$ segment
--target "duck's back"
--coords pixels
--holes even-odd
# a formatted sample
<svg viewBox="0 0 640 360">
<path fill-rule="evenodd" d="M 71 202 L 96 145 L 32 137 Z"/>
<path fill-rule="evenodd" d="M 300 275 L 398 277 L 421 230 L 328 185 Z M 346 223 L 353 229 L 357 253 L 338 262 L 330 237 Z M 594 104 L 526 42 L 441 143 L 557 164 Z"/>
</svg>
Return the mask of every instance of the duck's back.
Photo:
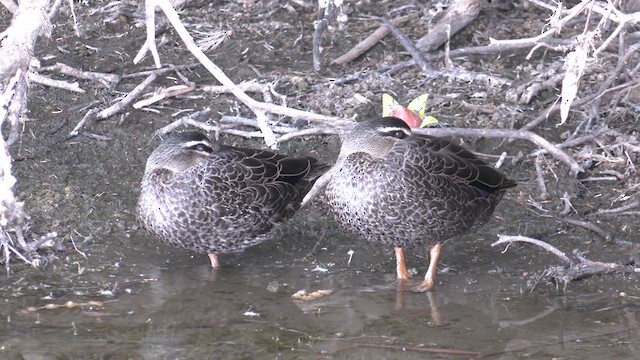
<svg viewBox="0 0 640 360">
<path fill-rule="evenodd" d="M 341 224 L 371 241 L 387 243 L 402 247 L 435 243 L 464 232 L 474 225 L 487 220 L 507 188 L 515 186 L 515 182 L 507 179 L 497 170 L 476 157 L 470 152 L 444 139 L 432 137 L 414 137 L 396 142 L 386 157 L 380 158 L 361 152 L 350 154 L 340 164 L 326 190 L 326 197 L 335 216 Z"/>
<path fill-rule="evenodd" d="M 144 175 L 138 211 L 140 221 L 150 233 L 170 245 L 193 251 L 208 253 L 223 253 L 243 250 L 266 239 L 275 225 L 293 216 L 302 198 L 325 168 L 314 159 L 302 157 L 298 158 L 284 156 L 267 151 L 220 146 L 216 151 L 193 166 L 176 173 L 161 168 Z"/>
</svg>

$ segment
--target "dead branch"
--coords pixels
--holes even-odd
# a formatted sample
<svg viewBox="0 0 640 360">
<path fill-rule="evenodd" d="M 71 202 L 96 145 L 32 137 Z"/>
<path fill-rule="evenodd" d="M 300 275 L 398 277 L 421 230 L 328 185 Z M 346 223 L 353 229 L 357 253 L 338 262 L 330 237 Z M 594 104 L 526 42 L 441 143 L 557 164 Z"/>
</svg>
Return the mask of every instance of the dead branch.
<svg viewBox="0 0 640 360">
<path fill-rule="evenodd" d="M 569 282 L 596 275 L 600 275 L 616 273 L 640 273 L 640 269 L 632 265 L 600 262 L 589 260 L 575 249 L 572 254 L 574 258 L 569 258 L 565 253 L 553 246 L 543 241 L 523 236 L 511 236 L 498 234 L 499 240 L 491 244 L 492 247 L 503 244 L 510 244 L 514 242 L 524 242 L 536 245 L 555 255 L 568 265 L 562 266 L 554 266 L 550 267 L 543 272 L 541 278 L 545 278 L 556 284 L 564 284 L 565 288 Z M 504 252 L 508 250 L 507 246 Z"/>
<path fill-rule="evenodd" d="M 181 95 L 193 91 L 196 87 L 195 83 L 190 82 L 185 85 L 177 85 L 166 88 L 161 89 L 148 98 L 134 103 L 132 107 L 135 109 L 140 109 L 151 105 L 169 98 Z"/>
<path fill-rule="evenodd" d="M 312 121 L 337 125 L 349 125 L 350 121 L 336 117 L 321 115 L 281 106 L 257 101 L 249 96 L 232 81 L 227 77 L 225 73 L 206 56 L 195 43 L 190 35 L 180 20 L 178 15 L 168 0 L 146 0 L 147 40 L 134 59 L 134 63 L 141 61 L 146 52 L 151 51 L 157 68 L 161 67 L 160 61 L 155 44 L 155 6 L 160 7 L 163 11 L 188 49 L 222 85 L 229 87 L 234 95 L 255 113 L 256 119 L 263 134 L 266 144 L 271 147 L 276 146 L 277 142 L 273 133 L 268 124 L 267 112 Z"/>
<path fill-rule="evenodd" d="M 139 84 L 130 92 L 123 98 L 119 101 L 113 105 L 101 111 L 96 114 L 96 118 L 103 120 L 121 111 L 132 102 L 141 95 L 144 90 L 156 79 L 156 75 L 152 74 L 147 77 L 144 81 Z"/>
<path fill-rule="evenodd" d="M 27 70 L 33 54 L 35 43 L 38 37 L 43 35 L 49 38 L 51 25 L 46 12 L 50 0 L 29 0 L 20 2 L 18 13 L 13 19 L 0 48 L 0 80 L 5 81 L 14 74 L 18 69 Z"/>
<path fill-rule="evenodd" d="M 78 135 L 80 130 L 84 127 L 86 123 L 92 120 L 103 120 L 121 111 L 142 94 L 142 93 L 157 77 L 154 72 L 139 84 L 121 100 L 104 110 L 94 109 L 89 110 L 69 134 L 68 138 L 74 137 Z"/>
<path fill-rule="evenodd" d="M 334 1 L 330 1 L 326 2 L 327 6 L 324 11 L 324 15 L 322 19 L 317 22 L 315 30 L 312 39 L 312 45 L 313 67 L 316 72 L 320 72 L 322 68 L 321 44 L 321 40 L 323 32 L 327 29 L 330 23 L 335 19 L 335 15 L 336 5 Z"/>
<path fill-rule="evenodd" d="M 410 54 L 413 59 L 420 68 L 425 75 L 429 77 L 435 77 L 437 73 L 431 64 L 428 63 L 408 38 L 406 35 L 405 35 L 395 26 L 388 19 L 382 18 L 383 21 L 386 27 L 388 27 L 395 36 L 400 43 Z"/>
<path fill-rule="evenodd" d="M 480 0 L 455 0 L 450 3 L 446 12 L 438 22 L 430 27 L 429 33 L 417 41 L 416 46 L 420 49 L 428 51 L 435 50 L 447 41 L 454 35 L 470 23 L 479 15 L 481 4 Z"/>
<path fill-rule="evenodd" d="M 163 136 L 181 126 L 191 126 L 199 128 L 205 131 L 215 133 L 217 139 L 220 133 L 224 133 L 238 136 L 246 138 L 259 138 L 263 136 L 261 132 L 241 130 L 243 128 L 250 127 L 260 129 L 255 119 L 242 118 L 235 116 L 223 116 L 217 124 L 204 123 L 196 120 L 200 116 L 208 115 L 211 111 L 210 107 L 201 111 L 185 116 L 156 131 L 154 135 Z M 276 137 L 277 144 L 302 136 L 321 135 L 335 135 L 346 131 L 352 127 L 315 127 L 301 130 L 292 126 L 279 126 L 271 123 L 270 125 Z"/>
<path fill-rule="evenodd" d="M 627 204 L 616 208 L 608 209 L 602 209 L 597 211 L 592 215 L 609 215 L 616 214 L 630 210 L 638 207 L 640 203 L 637 201 L 633 201 Z"/>
<path fill-rule="evenodd" d="M 47 71 L 58 72 L 62 74 L 75 77 L 79 79 L 83 79 L 92 81 L 97 82 L 108 88 L 112 88 L 120 82 L 120 78 L 118 75 L 112 74 L 103 73 L 87 71 L 83 71 L 78 69 L 59 62 L 54 65 L 42 68 L 41 71 Z"/>
<path fill-rule="evenodd" d="M 18 9 L 18 6 L 11 0 L 0 0 L 0 2 L 11 14 L 15 14 Z"/>
<path fill-rule="evenodd" d="M 597 234 L 601 236 L 605 241 L 610 242 L 612 241 L 612 235 L 601 228 L 590 222 L 578 220 L 567 218 L 563 218 L 559 220 L 561 220 L 564 222 L 575 225 L 580 226 L 592 231 Z"/>
<path fill-rule="evenodd" d="M 70 83 L 66 81 L 59 80 L 55 80 L 50 78 L 33 72 L 29 72 L 27 76 L 28 76 L 29 81 L 40 84 L 46 86 L 57 88 L 73 92 L 81 93 L 85 93 L 85 90 L 81 88 L 77 82 Z"/>
<path fill-rule="evenodd" d="M 36 41 L 40 35 L 49 36 L 51 28 L 46 11 L 49 4 L 49 0 L 25 0 L 20 2 L 18 10 L 13 18 L 9 27 L 4 33 L 6 36 L 0 49 L 0 79 L 2 83 L 0 97 L 0 128 L 7 123 L 8 137 L 0 136 L 0 247 L 4 255 L 4 262 L 8 273 L 12 254 L 34 266 L 39 262 L 28 259 L 26 255 L 30 255 L 46 242 L 34 241 L 28 241 L 23 232 L 23 227 L 27 224 L 28 216 L 23 207 L 23 203 L 18 201 L 13 194 L 13 188 L 16 183 L 16 179 L 12 174 L 12 160 L 9 150 L 9 146 L 17 141 L 22 128 L 24 115 L 27 110 L 27 74 L 29 65 L 32 60 Z"/>
<path fill-rule="evenodd" d="M 572 260 L 563 252 L 555 247 L 543 241 L 536 239 L 519 235 L 515 236 L 506 235 L 498 234 L 499 240 L 491 244 L 492 248 L 493 247 L 504 244 L 510 244 L 516 242 L 524 242 L 532 244 L 538 246 L 551 253 L 555 255 L 559 258 L 564 262 L 568 264 L 572 264 Z M 508 245 L 503 252 L 504 254 L 508 249 Z"/>
<path fill-rule="evenodd" d="M 580 165 L 569 155 L 540 136 L 532 132 L 519 130 L 497 129 L 480 129 L 458 128 L 429 128 L 425 129 L 413 129 L 415 133 L 446 137 L 457 136 L 479 137 L 496 138 L 502 138 L 504 139 L 511 138 L 527 140 L 546 150 L 557 159 L 563 162 L 570 167 L 570 173 L 574 176 L 583 171 Z"/>
<path fill-rule="evenodd" d="M 608 263 L 589 260 L 583 256 L 576 250 L 574 250 L 573 255 L 577 258 L 579 262 L 569 267 L 553 266 L 543 272 L 543 277 L 557 284 L 562 284 L 566 287 L 569 282 L 576 280 L 584 279 L 596 275 L 617 274 L 640 273 L 640 268 L 637 268 L 633 265 L 629 265 L 613 263 Z"/>
<path fill-rule="evenodd" d="M 376 44 L 390 32 L 390 28 L 385 25 L 381 25 L 379 28 L 347 52 L 334 60 L 329 64 L 334 65 L 344 65 L 360 56 Z M 398 26 L 418 18 L 418 13 L 415 13 L 400 17 L 390 20 L 391 24 Z"/>
<path fill-rule="evenodd" d="M 538 187 L 539 193 L 540 191 L 539 199 L 543 200 L 547 200 L 549 197 L 544 179 L 543 169 L 541 156 L 536 156 L 534 162 L 535 166 L 536 178 L 536 183 Z"/>
</svg>

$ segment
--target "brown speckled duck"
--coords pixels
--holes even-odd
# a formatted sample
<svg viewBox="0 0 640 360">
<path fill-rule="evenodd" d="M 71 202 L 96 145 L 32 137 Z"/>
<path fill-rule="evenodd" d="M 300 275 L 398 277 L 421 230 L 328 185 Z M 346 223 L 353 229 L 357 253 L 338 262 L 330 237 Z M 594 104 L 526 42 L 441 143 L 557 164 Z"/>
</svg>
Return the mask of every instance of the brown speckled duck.
<svg viewBox="0 0 640 360">
<path fill-rule="evenodd" d="M 327 167 L 310 157 L 290 157 L 267 151 L 225 146 L 212 141 L 201 132 L 188 131 L 173 135 L 154 150 L 147 160 L 137 211 L 139 222 L 148 233 L 169 245 L 196 252 L 209 254 L 212 267 L 219 267 L 217 254 L 240 251 L 268 239 L 274 226 L 291 217 L 299 207 L 301 200 Z"/>
<path fill-rule="evenodd" d="M 516 182 L 508 179 L 498 170 L 479 159 L 469 151 L 444 139 L 413 134 L 410 128 L 404 121 L 394 117 L 387 117 L 369 121 L 361 122 L 344 138 L 340 154 L 336 163 L 325 175 L 321 176 L 303 201 L 304 205 L 325 186 L 325 198 L 334 216 L 342 226 L 371 242 L 386 244 L 395 248 L 398 279 L 405 281 L 410 278 L 405 265 L 403 248 L 419 245 L 431 245 L 429 268 L 423 282 L 413 290 L 425 292 L 434 286 L 436 268 L 441 246 L 440 242 L 467 231 L 474 225 L 487 221 L 506 190 L 516 186 Z"/>
</svg>

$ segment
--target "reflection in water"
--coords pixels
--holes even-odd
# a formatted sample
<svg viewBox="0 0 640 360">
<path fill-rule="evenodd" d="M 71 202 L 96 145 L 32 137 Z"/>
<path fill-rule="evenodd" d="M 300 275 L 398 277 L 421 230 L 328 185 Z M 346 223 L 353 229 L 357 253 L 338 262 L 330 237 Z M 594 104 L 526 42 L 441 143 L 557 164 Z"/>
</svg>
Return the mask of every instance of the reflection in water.
<svg viewBox="0 0 640 360">
<path fill-rule="evenodd" d="M 560 357 L 610 359 L 639 358 L 640 331 L 638 326 L 637 299 L 605 295 L 589 282 L 577 283 L 572 287 L 579 295 L 555 296 L 539 291 L 522 294 L 519 287 L 522 278 L 463 270 L 439 275 L 443 284 L 434 291 L 421 294 L 398 290 L 393 274 L 386 274 L 382 281 L 379 272 L 362 270 L 373 268 L 356 256 L 351 265 L 331 265 L 328 272 L 313 271 L 317 260 L 290 260 L 265 256 L 273 250 L 264 248 L 229 259 L 220 271 L 212 270 L 205 260 L 193 259 L 181 252 L 151 255 L 140 249 L 114 267 L 87 275 L 76 282 L 77 288 L 53 291 L 55 283 L 24 295 L 1 310 L 4 317 L 0 341 L 2 358 L 93 358 L 192 359 L 387 358 L 417 359 L 430 358 L 474 358 L 470 354 L 481 353 L 486 358 L 507 359 L 522 356 L 533 359 Z M 28 306 L 86 302 L 92 300 L 106 301 L 103 306 L 84 306 L 24 312 Z M 331 294 L 312 301 L 293 300 L 291 295 L 300 290 L 314 291 L 333 290 Z M 393 261 L 387 253 L 378 259 L 374 252 L 372 262 Z M 100 287 L 113 289 L 111 297 L 98 291 Z M 332 259 L 337 259 L 334 254 L 319 254 Z M 293 254 L 291 259 L 301 259 L 300 254 Z"/>
</svg>

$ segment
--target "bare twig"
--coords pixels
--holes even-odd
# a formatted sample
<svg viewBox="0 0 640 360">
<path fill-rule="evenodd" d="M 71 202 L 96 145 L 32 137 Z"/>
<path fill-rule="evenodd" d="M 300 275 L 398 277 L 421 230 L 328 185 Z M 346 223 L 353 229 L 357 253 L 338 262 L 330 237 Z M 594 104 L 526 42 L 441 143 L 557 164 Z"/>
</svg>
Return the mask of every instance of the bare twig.
<svg viewBox="0 0 640 360">
<path fill-rule="evenodd" d="M 134 103 L 132 107 L 135 109 L 140 109 L 144 107 L 149 106 L 157 102 L 173 97 L 193 91 L 196 87 L 196 83 L 189 83 L 185 85 L 177 85 L 165 88 L 155 93 L 150 97 L 146 99 Z"/>
<path fill-rule="evenodd" d="M 547 191 L 544 179 L 544 176 L 542 164 L 542 155 L 540 155 L 535 158 L 534 164 L 535 163 L 536 178 L 536 182 L 538 189 L 540 193 L 539 197 L 541 200 L 545 200 L 549 198 L 549 195 Z"/>
<path fill-rule="evenodd" d="M 567 218 L 561 218 L 561 220 L 567 223 L 583 227 L 592 231 L 601 236 L 605 241 L 610 242 L 612 241 L 612 235 L 601 228 L 590 222 L 578 220 Z"/>
<path fill-rule="evenodd" d="M 99 119 L 105 119 L 121 111 L 132 102 L 141 95 L 144 90 L 155 80 L 157 76 L 153 74 L 147 77 L 144 81 L 139 84 L 130 92 L 126 96 L 116 103 L 109 107 L 97 113 L 96 118 Z"/>
<path fill-rule="evenodd" d="M 16 5 L 16 3 L 11 0 L 0 0 L 0 2 L 11 14 L 15 14 L 18 9 L 18 5 Z"/>
<path fill-rule="evenodd" d="M 549 252 L 555 255 L 563 261 L 568 264 L 573 264 L 572 260 L 563 252 L 555 247 L 545 242 L 540 240 L 519 235 L 514 236 L 508 235 L 504 235 L 498 234 L 499 240 L 491 244 L 492 248 L 493 247 L 504 244 L 510 244 L 514 242 L 524 242 L 533 244 L 540 247 Z"/>
<path fill-rule="evenodd" d="M 382 20 L 386 26 L 390 29 L 400 43 L 410 54 L 413 59 L 416 63 L 421 69 L 424 74 L 429 77 L 433 77 L 438 73 L 424 58 L 409 39 L 391 22 L 385 18 L 382 18 Z"/>
<path fill-rule="evenodd" d="M 315 72 L 320 72 L 322 68 L 321 43 L 322 36 L 323 32 L 327 29 L 329 25 L 334 18 L 335 6 L 336 8 L 334 1 L 331 0 L 326 2 L 327 6 L 325 9 L 323 18 L 316 23 L 316 27 L 312 39 L 312 45 L 313 65 Z"/>
<path fill-rule="evenodd" d="M 579 164 L 565 152 L 558 148 L 542 137 L 532 132 L 519 130 L 495 129 L 480 129 L 458 128 L 428 128 L 424 129 L 412 129 L 413 132 L 437 136 L 443 136 L 447 137 L 454 136 L 484 137 L 493 138 L 513 138 L 527 140 L 547 150 L 550 154 L 570 167 L 570 173 L 574 176 L 583 171 Z"/>
<path fill-rule="evenodd" d="M 115 74 L 101 73 L 97 72 L 85 71 L 72 67 L 62 63 L 57 63 L 51 66 L 45 67 L 40 70 L 45 71 L 54 71 L 81 79 L 91 80 L 99 83 L 103 85 L 108 88 L 111 88 L 116 85 L 120 82 L 120 77 Z"/>
<path fill-rule="evenodd" d="M 321 115 L 277 105 L 257 101 L 249 96 L 241 89 L 216 65 L 198 48 L 184 26 L 180 21 L 178 15 L 171 5 L 168 0 L 147 0 L 146 4 L 147 28 L 147 41 L 134 60 L 139 62 L 147 51 L 151 51 L 156 61 L 156 66 L 160 68 L 160 62 L 159 57 L 156 59 L 157 51 L 155 48 L 153 23 L 155 25 L 155 16 L 154 9 L 156 5 L 161 8 L 185 44 L 188 49 L 222 85 L 229 87 L 235 96 L 254 112 L 259 125 L 268 146 L 274 146 L 277 144 L 274 134 L 268 125 L 267 112 L 288 116 L 296 118 L 327 123 L 334 125 L 345 125 L 351 123 L 350 121 L 336 117 Z"/>
<path fill-rule="evenodd" d="M 70 83 L 65 81 L 59 80 L 55 80 L 42 75 L 31 72 L 28 73 L 28 78 L 31 82 L 38 83 L 42 85 L 61 89 L 74 92 L 81 93 L 85 93 L 85 90 L 81 88 L 77 82 Z"/>
<path fill-rule="evenodd" d="M 355 59 L 366 52 L 368 50 L 375 45 L 391 31 L 386 25 L 382 25 L 366 38 L 360 42 L 346 53 L 335 59 L 331 63 L 331 65 L 343 65 Z M 389 20 L 393 25 L 398 26 L 406 22 L 414 20 L 419 17 L 417 13 L 413 13 L 408 15 Z"/>
<path fill-rule="evenodd" d="M 480 14 L 481 2 L 478 0 L 454 0 L 449 3 L 446 13 L 439 19 L 437 23 L 430 26 L 429 33 L 417 41 L 416 46 L 420 49 L 428 51 L 435 50 L 447 41 L 471 22 Z"/>
<path fill-rule="evenodd" d="M 624 205 L 616 208 L 608 209 L 603 209 L 596 211 L 593 215 L 614 214 L 620 213 L 638 207 L 639 203 L 638 201 L 634 201 Z"/>
</svg>

